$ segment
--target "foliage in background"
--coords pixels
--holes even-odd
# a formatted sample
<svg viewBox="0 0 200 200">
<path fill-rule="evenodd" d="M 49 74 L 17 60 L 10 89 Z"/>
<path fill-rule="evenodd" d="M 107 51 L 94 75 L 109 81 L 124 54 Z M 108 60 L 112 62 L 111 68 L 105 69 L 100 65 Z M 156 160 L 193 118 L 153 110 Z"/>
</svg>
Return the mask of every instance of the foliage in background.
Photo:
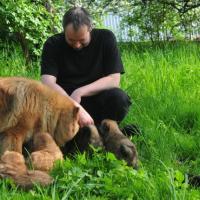
<svg viewBox="0 0 200 200">
<path fill-rule="evenodd" d="M 59 15 L 59 10 L 58 3 L 54 8 L 54 4 L 49 4 L 49 2 L 44 0 L 37 0 L 33 1 L 29 0 L 20 0 L 14 1 L 0 0 L 0 33 L 1 39 L 8 40 L 6 41 L 14 40 L 19 43 L 23 51 L 26 60 L 28 63 L 33 55 L 39 56 L 41 53 L 41 49 L 44 42 L 50 34 L 61 30 L 61 25 Z"/>
<path fill-rule="evenodd" d="M 200 26 L 200 2 L 197 0 L 192 1 L 178 0 L 133 0 L 127 0 L 129 3 L 124 12 L 120 13 L 123 19 L 122 27 L 129 26 L 130 31 L 130 36 L 135 37 L 139 36 L 139 40 L 151 39 L 151 41 L 168 40 L 180 39 L 181 38 L 192 39 L 192 35 L 199 38 Z"/>
<path fill-rule="evenodd" d="M 126 0 L 117 1 L 115 0 L 100 0 L 102 1 L 96 0 L 66 0 L 65 2 L 66 8 L 77 6 L 83 7 L 87 9 L 91 15 L 93 19 L 94 25 L 100 27 L 102 26 L 102 16 L 104 16 L 111 12 L 114 13 L 119 12 L 123 12 L 125 8 L 126 9 L 129 4 Z"/>
<path fill-rule="evenodd" d="M 123 5 L 122 3 L 118 4 L 114 1 L 91 1 L 91 3 L 87 3 L 90 1 L 66 1 L 65 3 L 60 1 L 42 0 L 18 0 L 14 1 L 10 0 L 0 0 L 0 39 L 3 41 L 9 41 L 13 40 L 20 44 L 23 51 L 26 62 L 27 64 L 35 55 L 40 57 L 42 47 L 45 40 L 51 35 L 58 32 L 62 31 L 61 25 L 62 17 L 65 11 L 71 7 L 76 6 L 82 6 L 89 10 L 93 18 L 96 25 L 99 26 L 101 25 L 101 16 L 113 8 L 117 8 Z"/>
<path fill-rule="evenodd" d="M 88 9 L 94 18 L 99 20 L 96 21 L 101 23 L 101 17 L 109 13 L 113 13 L 118 15 L 122 17 L 122 29 L 128 26 L 130 38 L 139 38 L 140 41 L 146 40 L 157 41 L 162 40 L 189 39 L 193 39 L 192 34 L 195 37 L 199 37 L 200 28 L 200 2 L 197 0 L 190 1 L 180 0 L 128 0 L 117 1 L 115 0 L 108 1 L 108 0 L 97 1 L 99 0 L 77 0 L 73 1 L 69 0 L 64 2 L 69 6 L 82 6 Z"/>
<path fill-rule="evenodd" d="M 162 40 L 167 40 L 183 38 L 187 38 L 191 39 L 192 33 L 200 31 L 200 7 L 199 9 L 200 4 L 198 0 L 190 1 L 184 1 L 148 0 L 125 0 L 121 1 L 111 0 L 74 0 L 56 1 L 48 0 L 8 0 L 0 0 L 0 40 L 3 41 L 7 40 L 9 41 L 13 40 L 20 44 L 23 51 L 26 62 L 27 63 L 36 56 L 40 56 L 42 47 L 45 40 L 52 34 L 62 31 L 61 24 L 63 13 L 69 8 L 73 6 L 83 6 L 91 13 L 95 26 L 102 27 L 102 17 L 108 13 L 115 13 L 123 18 L 122 27 L 129 26 L 129 33 L 131 38 L 137 37 L 140 40 L 149 40 L 153 41 Z"/>
</svg>

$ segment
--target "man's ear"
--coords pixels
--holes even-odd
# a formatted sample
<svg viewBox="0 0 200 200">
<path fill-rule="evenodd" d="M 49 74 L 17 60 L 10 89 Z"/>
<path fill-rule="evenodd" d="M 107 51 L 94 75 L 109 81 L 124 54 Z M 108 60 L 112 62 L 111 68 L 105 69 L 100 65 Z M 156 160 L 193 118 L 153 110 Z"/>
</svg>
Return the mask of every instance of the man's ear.
<svg viewBox="0 0 200 200">
<path fill-rule="evenodd" d="M 89 27 L 88 25 L 88 31 L 91 32 L 94 26 L 92 23 Z"/>
</svg>

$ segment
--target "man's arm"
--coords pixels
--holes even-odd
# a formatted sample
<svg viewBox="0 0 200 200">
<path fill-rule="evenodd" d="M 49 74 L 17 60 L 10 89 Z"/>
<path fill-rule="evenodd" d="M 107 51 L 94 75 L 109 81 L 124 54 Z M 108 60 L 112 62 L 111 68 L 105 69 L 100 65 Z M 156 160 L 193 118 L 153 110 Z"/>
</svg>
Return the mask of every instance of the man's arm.
<svg viewBox="0 0 200 200">
<path fill-rule="evenodd" d="M 62 87 L 59 86 L 56 82 L 57 78 L 51 75 L 47 75 L 45 74 L 41 76 L 41 79 L 42 83 L 57 91 L 61 94 L 65 96 L 69 96 Z M 76 106 L 80 107 L 79 116 L 79 125 L 82 127 L 87 125 L 94 124 L 94 122 L 90 115 L 87 112 L 80 104 L 75 101 L 70 97 L 72 100 L 74 102 Z"/>
<path fill-rule="evenodd" d="M 123 65 L 121 59 L 119 51 L 117 46 L 117 42 L 115 36 L 112 32 L 108 30 L 104 31 L 101 33 L 105 35 L 104 36 L 102 41 L 104 45 L 103 46 L 102 53 L 103 57 L 102 64 L 102 72 L 104 75 L 104 77 L 97 80 L 87 85 L 81 87 L 75 90 L 71 95 L 71 96 L 75 101 L 79 103 L 81 102 L 81 98 L 85 96 L 91 96 L 96 94 L 104 90 L 110 89 L 115 87 L 119 87 L 120 79 L 120 74 L 124 73 Z"/>
<path fill-rule="evenodd" d="M 56 82 L 57 79 L 55 79 L 57 78 L 51 75 L 42 75 L 41 78 L 41 82 L 44 84 L 57 91 L 61 94 L 67 96 L 69 96 L 62 87 L 59 86 Z"/>
<path fill-rule="evenodd" d="M 75 100 L 76 102 L 80 103 L 82 97 L 91 96 L 96 94 L 104 90 L 110 89 L 115 87 L 119 87 L 120 79 L 120 73 L 115 73 L 99 79 L 87 85 L 81 87 L 77 89 L 71 94 L 71 98 Z"/>
</svg>

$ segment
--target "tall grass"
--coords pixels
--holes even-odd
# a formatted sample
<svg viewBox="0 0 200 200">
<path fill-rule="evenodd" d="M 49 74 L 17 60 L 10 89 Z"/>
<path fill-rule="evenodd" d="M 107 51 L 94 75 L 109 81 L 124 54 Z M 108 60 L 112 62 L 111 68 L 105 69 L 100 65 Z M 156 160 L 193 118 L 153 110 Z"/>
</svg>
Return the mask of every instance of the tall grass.
<svg viewBox="0 0 200 200">
<path fill-rule="evenodd" d="M 31 63 L 30 62 L 28 66 L 27 67 L 25 59 L 23 58 L 22 53 L 20 47 L 15 44 L 11 44 L 5 43 L 0 46 L 0 76 L 21 76 L 28 77 L 36 79 L 39 79 L 39 60 L 36 61 Z"/>
<path fill-rule="evenodd" d="M 28 193 L 17 188 L 9 181 L 4 181 L 0 182 L 0 186 L 1 194 L 0 199 L 121 199 L 181 199 L 200 199 L 200 189 L 189 186 L 187 182 L 187 173 L 200 174 L 200 66 L 200 49 L 197 43 L 178 42 L 176 43 L 159 44 L 141 43 L 120 45 L 122 57 L 126 73 L 122 77 L 121 86 L 130 96 L 133 103 L 128 115 L 122 124 L 134 123 L 138 124 L 142 131 L 142 135 L 132 138 L 138 149 L 140 161 L 140 169 L 136 171 L 126 166 L 122 161 L 118 161 L 110 154 L 105 154 L 100 150 L 94 150 L 94 155 L 89 157 L 85 154 L 76 156 L 73 160 L 68 159 L 62 164 L 58 163 L 52 172 L 52 175 L 56 180 L 54 184 L 47 188 L 36 187 Z M 14 46 L 6 46 L 1 50 L 0 67 L 0 76 L 26 76 L 39 79 L 39 62 L 33 63 L 28 70 L 22 57 L 19 49 Z"/>
</svg>

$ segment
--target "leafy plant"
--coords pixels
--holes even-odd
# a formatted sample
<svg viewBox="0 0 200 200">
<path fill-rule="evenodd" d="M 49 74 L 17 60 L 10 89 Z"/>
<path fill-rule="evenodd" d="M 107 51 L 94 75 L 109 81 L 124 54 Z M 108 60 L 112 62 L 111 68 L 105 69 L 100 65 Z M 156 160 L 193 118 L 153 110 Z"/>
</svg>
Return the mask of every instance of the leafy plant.
<svg viewBox="0 0 200 200">
<path fill-rule="evenodd" d="M 31 55 L 39 56 L 41 53 L 41 49 L 44 42 L 50 34 L 55 31 L 61 30 L 61 26 L 59 15 L 55 15 L 53 11 L 51 13 L 45 6 L 45 1 L 41 0 L 32 1 L 30 0 L 22 0 L 12 1 L 0 0 L 0 22 L 1 20 L 0 32 L 6 33 L 6 39 L 9 40 L 14 39 L 19 42 L 23 51 L 26 61 L 29 62 Z"/>
</svg>

